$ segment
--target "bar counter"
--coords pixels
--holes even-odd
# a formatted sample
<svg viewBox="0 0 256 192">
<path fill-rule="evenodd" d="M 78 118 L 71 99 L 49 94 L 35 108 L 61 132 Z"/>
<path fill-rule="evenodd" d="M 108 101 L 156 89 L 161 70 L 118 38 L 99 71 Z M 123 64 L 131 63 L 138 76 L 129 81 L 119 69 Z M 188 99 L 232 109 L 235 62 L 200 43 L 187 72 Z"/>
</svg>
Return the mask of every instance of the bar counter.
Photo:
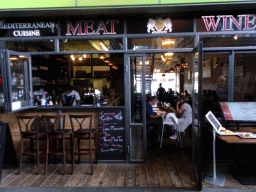
<svg viewBox="0 0 256 192">
<path fill-rule="evenodd" d="M 23 111 L 19 111 L 15 113 L 10 114 L 2 112 L 0 112 L 0 121 L 8 123 L 10 128 L 14 143 L 15 148 L 18 156 L 20 152 L 20 134 L 16 118 L 16 115 L 48 115 L 65 114 L 65 128 L 70 129 L 71 129 L 71 127 L 70 120 L 68 115 L 71 114 L 78 114 L 93 113 L 92 128 L 97 130 L 98 132 L 99 128 L 99 124 L 98 126 L 99 118 L 99 111 L 102 110 L 120 110 L 124 111 L 125 107 L 123 106 L 116 106 L 121 103 L 119 102 L 121 101 L 123 96 L 121 96 L 117 98 L 112 100 L 106 104 L 104 106 L 103 102 L 99 105 L 96 104 L 92 105 L 81 105 L 68 107 L 59 105 L 55 106 L 54 105 L 34 107 L 31 108 Z M 30 143 L 25 144 L 28 146 L 29 144 Z"/>
</svg>

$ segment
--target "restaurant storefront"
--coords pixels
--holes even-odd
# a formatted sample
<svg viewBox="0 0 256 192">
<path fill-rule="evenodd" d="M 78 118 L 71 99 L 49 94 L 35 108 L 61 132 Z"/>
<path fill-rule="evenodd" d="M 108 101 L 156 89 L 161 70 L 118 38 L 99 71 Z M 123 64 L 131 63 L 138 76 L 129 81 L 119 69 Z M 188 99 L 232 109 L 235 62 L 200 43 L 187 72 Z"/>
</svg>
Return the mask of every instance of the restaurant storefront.
<svg viewBox="0 0 256 192">
<path fill-rule="evenodd" d="M 218 77 L 225 77 L 225 95 L 221 101 L 243 101 L 247 98 L 255 100 L 256 96 L 255 80 L 256 76 L 256 68 L 254 64 L 256 27 L 255 18 L 249 4 L 240 6 L 247 7 L 248 11 L 233 12 L 217 11 L 218 7 L 210 12 L 199 11 L 195 14 L 186 7 L 186 11 L 171 12 L 164 9 L 154 9 L 153 14 L 135 12 L 133 15 L 128 11 L 121 16 L 117 13 L 100 14 L 80 15 L 65 14 L 55 15 L 54 20 L 51 16 L 1 17 L 0 27 L 1 75 L 0 104 L 2 108 L 2 114 L 1 121 L 10 123 L 11 130 L 14 134 L 19 132 L 13 120 L 15 114 L 65 114 L 90 112 L 94 113 L 93 127 L 99 131 L 99 162 L 146 163 L 147 151 L 146 110 L 145 106 L 147 97 L 155 94 L 151 87 L 154 82 L 160 82 L 173 85 L 175 91 L 182 93 L 186 90 L 192 95 L 193 118 L 192 133 L 192 159 L 197 179 L 197 188 L 202 189 L 202 135 L 203 117 L 208 110 L 204 102 L 203 90 L 218 91 Z M 84 99 L 80 106 L 60 106 L 60 95 L 67 84 L 73 85 Z M 112 115 L 119 115 L 121 123 L 115 126 L 115 121 L 112 125 L 104 123 L 104 119 Z M 42 96 L 47 93 L 47 104 L 42 103 Z M 160 80 L 155 77 L 158 72 L 162 76 Z M 175 73 L 175 79 L 167 75 Z M 229 9 L 229 5 L 225 4 L 224 8 Z M 184 68 L 178 66 L 186 63 Z"/>
</svg>

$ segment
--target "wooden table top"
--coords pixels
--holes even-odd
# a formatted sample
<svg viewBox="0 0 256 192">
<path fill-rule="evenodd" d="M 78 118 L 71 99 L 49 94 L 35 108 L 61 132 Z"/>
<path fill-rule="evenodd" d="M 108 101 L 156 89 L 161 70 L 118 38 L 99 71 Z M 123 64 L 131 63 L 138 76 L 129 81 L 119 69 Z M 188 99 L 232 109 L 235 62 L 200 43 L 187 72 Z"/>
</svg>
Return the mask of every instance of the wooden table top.
<svg viewBox="0 0 256 192">
<path fill-rule="evenodd" d="M 242 138 L 236 135 L 220 135 L 217 133 L 216 132 L 216 137 L 225 142 L 229 144 L 256 144 L 256 138 L 249 139 L 247 138 Z M 241 127 L 239 128 L 241 129 L 237 130 L 233 128 L 226 128 L 226 129 L 231 131 L 234 132 L 250 132 L 256 134 L 256 128 L 252 127 Z M 212 129 L 209 130 L 212 132 Z"/>
</svg>

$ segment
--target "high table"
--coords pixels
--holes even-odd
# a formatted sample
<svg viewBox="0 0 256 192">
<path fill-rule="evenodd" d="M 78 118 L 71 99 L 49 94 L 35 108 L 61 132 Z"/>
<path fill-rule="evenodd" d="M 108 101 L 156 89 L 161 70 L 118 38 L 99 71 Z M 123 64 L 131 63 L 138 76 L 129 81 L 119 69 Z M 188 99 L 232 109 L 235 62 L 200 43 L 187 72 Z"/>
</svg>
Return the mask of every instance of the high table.
<svg viewBox="0 0 256 192">
<path fill-rule="evenodd" d="M 235 160 L 237 160 L 234 167 L 231 169 L 230 170 L 231 174 L 241 183 L 247 185 L 256 185 L 256 175 L 254 171 L 250 165 L 242 165 L 238 162 L 238 158 Z M 216 132 L 216 137 L 221 140 L 228 144 L 236 144 L 237 146 L 237 157 L 238 157 L 240 153 L 240 149 L 239 145 L 243 144 L 256 144 L 256 138 L 248 139 L 247 137 L 246 139 L 235 135 L 221 135 L 217 133 Z M 256 128 L 250 127 L 241 127 L 239 130 L 228 128 L 227 129 L 232 131 L 233 132 L 251 132 L 256 134 Z M 254 157 L 254 151 L 251 151 L 252 155 L 253 159 Z M 212 133 L 212 129 L 208 129 L 211 131 Z"/>
</svg>

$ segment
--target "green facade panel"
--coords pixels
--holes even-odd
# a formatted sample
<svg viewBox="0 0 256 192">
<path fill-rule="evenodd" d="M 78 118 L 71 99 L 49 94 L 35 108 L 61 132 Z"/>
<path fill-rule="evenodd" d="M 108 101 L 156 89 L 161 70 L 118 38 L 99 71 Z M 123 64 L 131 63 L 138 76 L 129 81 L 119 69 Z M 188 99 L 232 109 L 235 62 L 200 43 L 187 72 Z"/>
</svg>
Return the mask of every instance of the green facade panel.
<svg viewBox="0 0 256 192">
<path fill-rule="evenodd" d="M 26 9 L 45 8 L 49 8 L 68 7 L 75 7 L 75 1 L 77 0 L 7 0 L 3 0 L 0 5 L 0 9 L 22 9 L 26 8 Z"/>
<path fill-rule="evenodd" d="M 196 3 L 211 3 L 239 1 L 243 2 L 247 0 L 242 1 L 240 0 L 8 0 L 6 1 L 1 2 L 0 6 L 0 10 L 3 9 L 22 9 L 26 8 L 27 9 L 48 8 L 57 8 L 78 7 L 86 7 L 101 6 L 105 7 L 126 6 L 150 5 L 165 4 L 175 4 Z"/>
<path fill-rule="evenodd" d="M 77 0 L 77 6 L 81 7 L 92 6 L 119 6 L 124 5 L 122 6 L 135 5 L 154 5 L 158 4 L 158 0 Z"/>
</svg>

